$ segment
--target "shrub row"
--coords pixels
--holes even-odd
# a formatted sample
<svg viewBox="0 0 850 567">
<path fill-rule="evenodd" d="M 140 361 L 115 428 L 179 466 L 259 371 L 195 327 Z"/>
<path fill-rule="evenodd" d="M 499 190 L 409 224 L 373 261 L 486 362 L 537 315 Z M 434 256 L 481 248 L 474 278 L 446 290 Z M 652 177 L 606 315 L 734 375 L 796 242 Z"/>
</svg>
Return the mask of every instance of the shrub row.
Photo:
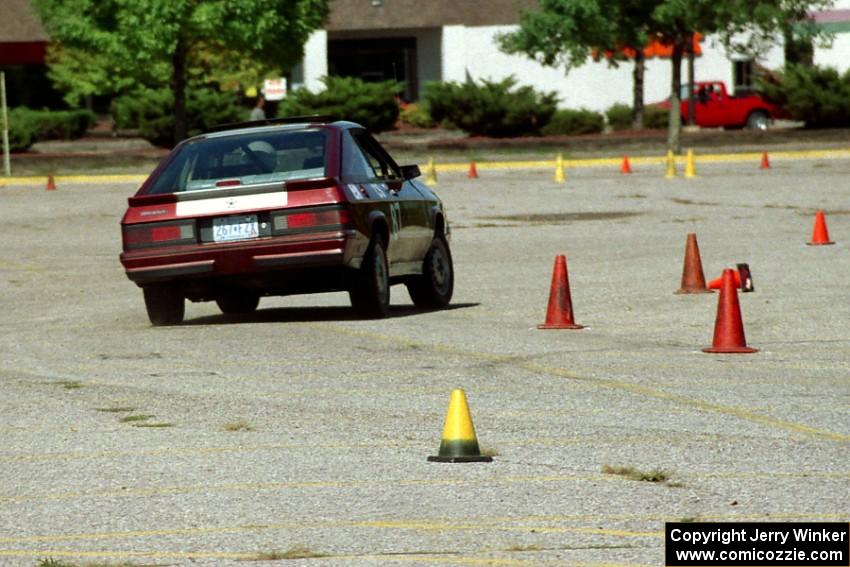
<svg viewBox="0 0 850 567">
<path fill-rule="evenodd" d="M 392 81 L 368 83 L 356 78 L 327 76 L 323 78 L 325 89 L 316 93 L 304 88 L 296 90 L 282 101 L 278 109 L 278 115 L 282 117 L 317 114 L 328 115 L 356 122 L 374 132 L 379 132 L 393 128 L 399 117 L 399 107 L 396 97 L 400 87 L 398 83 Z"/>
<path fill-rule="evenodd" d="M 86 110 L 55 111 L 45 110 L 35 110 L 24 107 L 18 107 L 9 111 L 9 138 L 11 151 L 25 151 L 35 142 L 54 139 L 65 140 L 75 139 L 83 136 L 95 123 L 95 114 Z"/>
<path fill-rule="evenodd" d="M 840 74 L 835 68 L 811 67 L 795 64 L 786 66 L 783 71 L 759 80 L 758 89 L 764 97 L 784 109 L 791 119 L 803 121 L 807 128 L 833 128 L 850 126 L 850 70 Z"/>
<path fill-rule="evenodd" d="M 173 93 L 168 89 L 141 88 L 112 100 L 112 113 L 116 127 L 123 129 L 137 129 L 140 135 L 155 145 L 167 147 L 172 145 L 174 128 Z M 235 93 L 219 91 L 213 88 L 195 87 L 187 90 L 186 103 L 188 130 L 190 135 L 198 134 L 216 125 L 244 120 L 246 112 L 239 105 Z"/>
</svg>

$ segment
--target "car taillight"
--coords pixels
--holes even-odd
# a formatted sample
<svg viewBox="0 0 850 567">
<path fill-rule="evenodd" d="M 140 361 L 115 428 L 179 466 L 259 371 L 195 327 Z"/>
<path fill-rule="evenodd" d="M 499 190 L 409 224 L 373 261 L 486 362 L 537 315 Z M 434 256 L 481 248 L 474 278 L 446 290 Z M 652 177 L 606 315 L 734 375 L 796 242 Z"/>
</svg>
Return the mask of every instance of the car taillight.
<svg viewBox="0 0 850 567">
<path fill-rule="evenodd" d="M 174 244 L 190 243 L 195 241 L 194 221 L 176 223 L 154 223 L 124 226 L 122 232 L 124 249 L 127 250 L 146 247 Z"/>
<path fill-rule="evenodd" d="M 273 216 L 273 227 L 275 231 L 294 230 L 300 230 L 345 225 L 349 223 L 350 219 L 349 211 L 346 209 L 337 208 L 323 210 L 294 212 L 287 214 L 277 214 Z"/>
</svg>

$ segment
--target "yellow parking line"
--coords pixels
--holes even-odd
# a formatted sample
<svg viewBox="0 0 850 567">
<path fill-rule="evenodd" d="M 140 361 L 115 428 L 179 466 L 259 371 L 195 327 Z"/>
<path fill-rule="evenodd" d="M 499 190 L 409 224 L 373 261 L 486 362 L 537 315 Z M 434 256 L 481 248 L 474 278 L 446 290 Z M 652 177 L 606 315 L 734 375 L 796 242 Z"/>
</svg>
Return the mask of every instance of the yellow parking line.
<svg viewBox="0 0 850 567">
<path fill-rule="evenodd" d="M 634 383 L 611 379 L 586 376 L 582 376 L 563 368 L 547 366 L 504 355 L 464 350 L 446 345 L 422 343 L 382 334 L 345 328 L 337 325 L 322 323 L 314 326 L 323 327 L 338 333 L 377 339 L 395 344 L 463 356 L 489 360 L 510 365 L 536 373 L 560 377 L 609 389 L 624 391 L 701 410 L 735 417 L 769 427 L 818 438 L 841 442 L 850 442 L 850 435 L 817 428 L 776 418 L 747 410 L 689 397 Z"/>
<path fill-rule="evenodd" d="M 216 485 L 193 485 L 132 488 L 112 491 L 94 492 L 74 492 L 19 496 L 0 496 L 0 502 L 54 501 L 87 498 L 113 498 L 147 496 L 161 496 L 181 494 L 273 490 L 346 488 L 377 486 L 458 485 L 483 485 L 547 483 L 594 482 L 602 481 L 617 482 L 620 478 L 608 475 L 576 475 L 574 476 L 548 476 L 498 477 L 475 479 L 447 479 L 443 478 L 425 479 L 383 479 L 289 482 L 271 483 L 239 483 Z"/>
<path fill-rule="evenodd" d="M 142 183 L 147 177 L 147 175 L 141 174 L 105 174 L 101 175 L 64 175 L 54 176 L 54 181 L 61 191 L 61 184 L 66 183 L 74 184 L 85 183 L 97 184 L 108 183 L 125 182 Z M 41 176 L 31 176 L 11 177 L 3 178 L 3 182 L 10 185 L 42 185 L 46 183 L 47 175 Z"/>
<path fill-rule="evenodd" d="M 459 565 L 495 565 L 514 566 L 563 565 L 563 560 L 517 559 L 498 557 L 486 557 L 456 554 L 452 552 L 437 552 L 433 554 L 421 553 L 412 554 L 400 553 L 372 554 L 320 554 L 314 558 L 326 561 L 334 561 L 349 562 L 353 561 L 398 562 Z M 95 551 L 45 550 L 41 551 L 21 550 L 0 550 L 0 556 L 13 557 L 75 557 L 93 559 L 209 559 L 253 560 L 258 558 L 259 553 L 196 551 L 189 552 L 147 551 Z M 649 567 L 644 565 L 597 562 L 571 561 L 570 564 L 580 567 Z"/>
<path fill-rule="evenodd" d="M 53 176 L 57 186 L 63 183 L 76 184 L 88 183 L 97 184 L 123 182 L 141 183 L 147 178 L 146 174 L 98 174 L 93 175 L 65 175 Z M 792 150 L 769 152 L 771 159 L 787 160 L 832 159 L 850 158 L 850 150 Z M 476 161 L 477 170 L 529 169 L 552 168 L 556 166 L 556 159 L 544 160 Z M 759 152 L 746 152 L 742 153 L 696 154 L 696 162 L 728 163 L 752 161 L 757 163 L 763 154 Z M 563 165 L 568 168 L 587 168 L 620 166 L 622 158 L 607 158 L 563 159 Z M 46 183 L 47 176 L 33 176 L 8 177 L 0 179 L 0 188 L 4 185 L 40 185 Z M 630 163 L 637 165 L 664 165 L 667 156 L 636 156 L 630 158 Z M 468 170 L 469 162 L 455 163 L 434 163 L 437 172 L 459 172 Z M 685 162 L 685 156 L 676 156 L 675 161 L 680 164 Z M 424 170 L 428 164 L 421 164 L 420 168 Z"/>
<path fill-rule="evenodd" d="M 791 150 L 770 152 L 771 159 L 788 160 L 823 159 L 831 159 L 850 158 L 850 150 Z M 476 168 L 480 170 L 552 168 L 556 166 L 556 159 L 549 160 L 485 161 L 476 161 Z M 743 153 L 699 154 L 695 156 L 697 163 L 702 162 L 723 163 L 746 162 L 750 161 L 758 163 L 764 153 L 758 152 L 745 152 Z M 568 168 L 586 168 L 619 166 L 623 158 L 587 158 L 585 159 L 563 159 L 564 166 Z M 666 156 L 638 156 L 629 158 L 630 164 L 643 165 L 663 165 L 666 161 Z M 436 172 L 454 172 L 467 171 L 469 163 L 435 163 Z M 684 164 L 687 156 L 674 156 L 678 164 Z M 419 167 L 423 169 L 428 166 L 424 164 Z"/>
</svg>

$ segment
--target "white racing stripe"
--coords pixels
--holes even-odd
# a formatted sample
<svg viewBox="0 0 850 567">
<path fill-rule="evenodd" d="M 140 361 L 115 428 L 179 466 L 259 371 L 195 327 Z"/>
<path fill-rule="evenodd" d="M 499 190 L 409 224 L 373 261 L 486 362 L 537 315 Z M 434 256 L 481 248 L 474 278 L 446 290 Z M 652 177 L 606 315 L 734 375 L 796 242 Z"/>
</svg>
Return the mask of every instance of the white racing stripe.
<svg viewBox="0 0 850 567">
<path fill-rule="evenodd" d="M 232 213 L 249 210 L 283 207 L 287 205 L 287 191 L 213 198 L 200 200 L 180 201 L 176 202 L 176 217 L 191 217 L 219 213 Z"/>
</svg>

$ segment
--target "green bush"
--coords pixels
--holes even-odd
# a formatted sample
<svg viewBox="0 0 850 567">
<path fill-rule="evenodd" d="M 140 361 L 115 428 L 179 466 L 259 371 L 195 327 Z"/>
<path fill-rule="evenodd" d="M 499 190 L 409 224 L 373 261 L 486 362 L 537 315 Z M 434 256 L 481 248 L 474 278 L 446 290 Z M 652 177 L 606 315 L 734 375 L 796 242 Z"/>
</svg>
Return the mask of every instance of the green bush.
<svg viewBox="0 0 850 567">
<path fill-rule="evenodd" d="M 530 86 L 516 87 L 516 78 L 510 77 L 498 82 L 484 80 L 480 85 L 472 81 L 461 83 L 446 82 L 426 84 L 425 97 L 432 119 L 437 123 L 448 122 L 470 134 L 497 137 L 506 137 L 538 134 L 555 113 L 557 98 L 554 92 L 549 93 L 537 92 Z"/>
<path fill-rule="evenodd" d="M 156 89 L 143 88 L 116 98 L 112 104 L 112 113 L 117 127 L 123 129 L 137 129 L 141 136 L 157 146 L 170 147 L 173 143 L 174 119 L 173 107 L 174 103 L 173 93 L 168 89 Z M 216 125 L 244 120 L 243 110 L 239 107 L 236 94 L 228 92 L 221 92 L 212 88 L 190 88 L 187 92 L 186 102 L 188 129 L 189 135 L 196 135 Z"/>
<path fill-rule="evenodd" d="M 658 106 L 646 106 L 644 110 L 644 127 L 650 129 L 667 129 L 669 122 L 669 110 Z"/>
<path fill-rule="evenodd" d="M 601 113 L 596 112 L 585 109 L 576 110 L 570 109 L 561 109 L 556 111 L 549 122 L 542 130 L 543 135 L 578 135 L 603 132 L 604 124 L 604 119 Z"/>
<path fill-rule="evenodd" d="M 399 87 L 398 83 L 391 81 L 368 83 L 356 78 L 348 77 L 333 77 L 329 76 L 322 79 L 326 89 L 315 93 L 305 88 L 297 89 L 282 101 L 278 109 L 278 115 L 282 117 L 318 114 L 332 116 L 339 119 L 357 122 L 373 132 L 378 132 L 393 129 L 399 117 L 399 108 L 396 98 Z"/>
<path fill-rule="evenodd" d="M 419 128 L 430 128 L 434 126 L 434 122 L 429 113 L 426 107 L 417 103 L 410 103 L 400 111 L 400 122 Z"/>
<path fill-rule="evenodd" d="M 610 128 L 615 131 L 627 130 L 631 129 L 633 124 L 632 111 L 632 107 L 626 104 L 621 103 L 617 103 L 608 108 L 609 109 L 605 112 Z"/>
<path fill-rule="evenodd" d="M 835 68 L 814 67 L 793 64 L 771 77 L 759 80 L 758 89 L 765 98 L 781 107 L 792 119 L 805 122 L 806 128 L 833 128 L 850 126 L 850 69 L 841 75 Z"/>
<path fill-rule="evenodd" d="M 95 114 L 87 110 L 54 111 L 48 110 L 35 110 L 24 107 L 19 107 L 9 111 L 9 135 L 11 151 L 25 151 L 35 142 L 54 139 L 65 140 L 77 139 L 82 136 L 95 124 Z"/>
</svg>

